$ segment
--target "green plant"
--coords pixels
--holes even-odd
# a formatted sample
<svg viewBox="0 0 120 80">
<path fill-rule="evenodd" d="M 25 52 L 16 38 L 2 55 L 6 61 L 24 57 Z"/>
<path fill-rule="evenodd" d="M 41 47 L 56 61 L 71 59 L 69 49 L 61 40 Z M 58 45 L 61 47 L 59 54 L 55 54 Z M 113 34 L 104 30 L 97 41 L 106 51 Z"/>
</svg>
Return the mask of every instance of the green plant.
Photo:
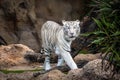
<svg viewBox="0 0 120 80">
<path fill-rule="evenodd" d="M 120 67 L 120 50 L 119 45 L 120 47 L 119 43 L 120 45 L 120 31 L 115 27 L 117 26 L 113 24 L 106 21 L 106 19 L 104 17 L 102 18 L 99 20 L 98 20 L 94 18 L 94 20 L 97 24 L 98 26 L 98 30 L 92 33 L 95 35 L 96 35 L 95 41 L 94 39 L 92 42 L 92 44 L 95 44 L 101 47 L 100 50 L 101 51 L 106 54 L 105 58 L 110 52 L 111 54 L 109 57 L 109 61 L 110 61 L 115 65 Z"/>
<path fill-rule="evenodd" d="M 38 69 L 28 70 L 0 70 L 0 72 L 2 72 L 6 74 L 11 73 L 21 73 L 29 71 L 31 72 L 42 71 L 43 71 L 43 69 L 37 68 Z"/>
<path fill-rule="evenodd" d="M 91 4 L 92 7 L 96 9 L 93 11 L 97 13 L 95 14 L 98 14 L 96 18 L 93 18 L 94 22 L 97 24 L 98 28 L 95 32 L 89 33 L 89 35 L 87 33 L 87 36 L 92 35 L 93 36 L 94 36 L 92 43 L 91 41 L 91 46 L 94 45 L 97 47 L 99 47 L 99 51 L 106 54 L 104 57 L 105 58 L 109 55 L 108 61 L 109 59 L 110 63 L 114 65 L 116 70 L 119 71 L 120 71 L 120 0 L 93 0 L 93 2 Z"/>
</svg>

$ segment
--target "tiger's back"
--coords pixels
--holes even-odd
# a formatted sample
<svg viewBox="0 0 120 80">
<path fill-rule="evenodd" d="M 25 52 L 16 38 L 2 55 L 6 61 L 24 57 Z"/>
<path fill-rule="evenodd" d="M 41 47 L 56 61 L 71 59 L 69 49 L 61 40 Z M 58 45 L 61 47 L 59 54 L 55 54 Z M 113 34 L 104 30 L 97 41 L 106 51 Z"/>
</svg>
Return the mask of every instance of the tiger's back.
<svg viewBox="0 0 120 80">
<path fill-rule="evenodd" d="M 59 32 L 62 28 L 62 26 L 61 26 L 55 22 L 53 21 L 46 21 L 48 22 L 44 23 L 41 29 L 42 45 L 42 47 L 46 49 L 50 49 L 50 50 L 54 49 L 55 46 L 57 41 L 57 36 L 59 33 Z"/>
</svg>

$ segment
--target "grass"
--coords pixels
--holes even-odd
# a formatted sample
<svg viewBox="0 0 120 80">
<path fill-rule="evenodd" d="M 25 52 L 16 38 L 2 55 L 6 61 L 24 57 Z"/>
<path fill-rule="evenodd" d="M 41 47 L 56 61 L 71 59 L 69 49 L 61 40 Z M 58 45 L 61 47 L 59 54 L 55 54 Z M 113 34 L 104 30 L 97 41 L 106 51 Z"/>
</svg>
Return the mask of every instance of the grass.
<svg viewBox="0 0 120 80">
<path fill-rule="evenodd" d="M 34 72 L 44 70 L 42 69 L 35 69 L 33 70 L 0 70 L 0 72 L 2 72 L 6 74 L 11 73 L 22 73 L 28 71 Z"/>
</svg>

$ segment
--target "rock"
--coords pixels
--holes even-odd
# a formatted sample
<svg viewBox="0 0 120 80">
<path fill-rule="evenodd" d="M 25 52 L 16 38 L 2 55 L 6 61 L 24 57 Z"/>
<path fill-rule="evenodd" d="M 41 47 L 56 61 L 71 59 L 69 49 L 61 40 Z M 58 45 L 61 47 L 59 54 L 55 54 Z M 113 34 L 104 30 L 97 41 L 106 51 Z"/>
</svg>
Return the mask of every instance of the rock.
<svg viewBox="0 0 120 80">
<path fill-rule="evenodd" d="M 33 32 L 27 31 L 22 31 L 20 36 L 20 40 L 19 43 L 26 45 L 31 48 L 35 51 L 39 51 L 39 49 L 40 51 L 39 46 L 37 42 L 36 39 L 32 33 Z"/>
<path fill-rule="evenodd" d="M 0 35 L 0 45 L 7 45 L 7 43 Z"/>
<path fill-rule="evenodd" d="M 33 72 L 24 72 L 22 73 L 11 73 L 7 74 L 6 78 L 8 79 L 6 80 L 36 80 L 33 76 Z"/>
<path fill-rule="evenodd" d="M 107 56 L 106 53 L 95 53 L 97 54 L 93 54 L 97 57 L 99 58 L 97 59 L 102 59 L 109 60 L 109 57 L 113 54 L 111 53 L 107 53 Z"/>
<path fill-rule="evenodd" d="M 20 44 L 10 44 L 12 45 L 4 46 L 0 46 L 0 69 L 4 69 L 8 67 L 17 65 L 24 64 L 28 63 L 28 62 L 24 57 L 24 56 L 26 53 L 26 52 L 30 51 L 31 52 L 35 52 L 33 50 L 24 45 Z"/>
<path fill-rule="evenodd" d="M 0 23 L 1 21 L 0 26 L 1 26 L 0 29 L 0 34 L 5 40 L 8 44 L 19 43 L 21 44 L 22 43 L 28 46 L 37 52 L 40 50 L 40 46 L 39 46 L 40 44 L 37 39 L 35 35 L 34 34 L 33 36 L 34 32 L 36 33 L 37 31 L 34 31 L 35 27 L 33 24 L 34 22 L 35 24 L 36 19 L 35 10 L 34 12 L 35 8 L 34 10 L 35 7 L 34 0 L 19 0 L 21 1 L 17 0 L 11 0 L 13 1 L 6 0 L 2 0 L 1 3 L 1 7 L 3 8 L 0 8 Z M 33 43 L 36 45 L 31 44 L 29 43 Z M 28 36 L 30 37 L 26 37 L 26 35 Z"/>
<path fill-rule="evenodd" d="M 91 61 L 86 64 L 83 68 L 83 72 L 84 72 L 82 77 L 85 78 L 87 79 L 85 80 L 114 80 L 112 79 L 111 78 L 112 75 L 113 71 L 112 73 L 113 67 L 112 65 L 108 68 L 107 69 L 104 67 L 108 66 L 108 62 L 106 61 L 105 60 L 102 64 L 102 60 L 101 59 L 97 59 L 92 61 Z M 101 65 L 103 64 L 103 66 Z M 111 68 L 110 69 L 110 67 L 111 67 Z M 93 78 L 93 76 L 94 76 L 94 77 Z"/>
<path fill-rule="evenodd" d="M 98 57 L 97 57 L 93 54 L 78 54 L 77 57 L 76 55 L 74 59 L 78 67 L 81 68 L 85 65 L 90 61 L 95 60 L 93 59 L 98 59 Z"/>
<path fill-rule="evenodd" d="M 0 72 L 0 80 L 6 80 L 6 76 L 7 77 L 4 73 Z"/>
<path fill-rule="evenodd" d="M 14 32 L 13 29 L 13 22 L 6 22 L 6 19 L 3 17 L 5 16 L 4 12 L 0 9 L 0 35 L 5 41 L 6 42 L 9 44 L 14 43 L 16 43 L 18 39 L 17 40 L 17 36 L 12 32 Z"/>
<path fill-rule="evenodd" d="M 120 72 L 116 74 L 115 74 L 113 79 L 118 80 L 120 80 Z"/>
<path fill-rule="evenodd" d="M 53 70 L 43 75 L 41 76 L 43 77 L 39 76 L 40 77 L 42 78 L 39 80 L 64 80 L 65 74 L 58 70 Z"/>
<path fill-rule="evenodd" d="M 97 57 L 93 54 L 78 54 L 74 59 L 76 63 L 79 63 L 81 61 L 91 61 L 97 59 Z"/>
<path fill-rule="evenodd" d="M 65 80 L 82 80 L 80 79 L 83 74 L 83 70 L 81 69 L 76 69 L 74 70 L 70 70 L 66 76 L 65 75 Z"/>
<path fill-rule="evenodd" d="M 99 59 L 101 59 L 103 57 L 102 54 L 103 53 L 95 53 L 97 54 L 93 54 Z"/>
<path fill-rule="evenodd" d="M 108 63 L 108 61 L 104 61 L 103 63 L 103 67 L 102 64 L 102 60 L 101 59 L 97 59 L 92 61 L 91 61 L 86 64 L 83 68 L 79 69 L 72 70 L 68 72 L 67 77 L 66 75 L 65 80 L 119 80 L 119 76 L 120 76 L 119 74 L 115 74 L 112 78 L 113 70 L 113 66 L 112 65 L 106 69 L 106 68 L 104 67 L 109 66 Z"/>
<path fill-rule="evenodd" d="M 71 14 L 72 8 L 72 7 L 69 2 L 63 1 L 58 1 L 54 0 L 48 1 L 40 0 L 42 1 L 36 0 L 36 13 L 38 17 L 43 18 L 49 20 L 51 20 L 59 22 L 64 19 L 66 20 L 67 19 L 71 19 L 70 14 L 71 16 L 70 12 Z M 56 7 L 57 5 L 57 9 Z"/>
<path fill-rule="evenodd" d="M 56 70 L 52 70 L 44 74 L 42 74 L 36 77 L 33 77 L 33 72 L 28 71 L 30 72 L 17 73 L 13 73 L 5 74 L 1 72 L 0 73 L 0 78 L 1 76 L 0 80 L 119 80 L 120 76 L 120 74 L 116 74 L 112 77 L 111 78 L 113 71 L 112 72 L 113 68 L 112 64 L 110 69 L 110 67 L 107 68 L 107 69 L 104 67 L 108 66 L 108 61 L 104 61 L 103 64 L 104 64 L 102 67 L 102 60 L 100 59 L 95 59 L 97 60 L 89 61 L 83 68 L 71 70 L 67 73 L 69 74 L 65 74 L 60 71 L 55 69 Z"/>
<path fill-rule="evenodd" d="M 18 73 L 13 73 L 3 74 L 1 71 L 0 74 L 0 78 L 1 76 L 0 80 L 66 80 L 64 78 L 65 76 L 66 75 L 58 70 L 54 70 L 52 71 L 51 71 L 45 74 L 39 75 L 38 77 L 34 77 L 33 74 L 33 72 L 27 71 L 28 72 Z"/>
</svg>

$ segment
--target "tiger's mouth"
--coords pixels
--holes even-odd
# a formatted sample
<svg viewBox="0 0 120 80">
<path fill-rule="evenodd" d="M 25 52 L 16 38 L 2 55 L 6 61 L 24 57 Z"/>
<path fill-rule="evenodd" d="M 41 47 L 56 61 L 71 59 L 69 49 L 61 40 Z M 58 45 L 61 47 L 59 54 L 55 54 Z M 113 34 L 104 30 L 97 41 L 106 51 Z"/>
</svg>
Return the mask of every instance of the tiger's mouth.
<svg viewBox="0 0 120 80">
<path fill-rule="evenodd" d="M 75 38 L 77 36 L 71 36 L 68 38 Z"/>
</svg>

